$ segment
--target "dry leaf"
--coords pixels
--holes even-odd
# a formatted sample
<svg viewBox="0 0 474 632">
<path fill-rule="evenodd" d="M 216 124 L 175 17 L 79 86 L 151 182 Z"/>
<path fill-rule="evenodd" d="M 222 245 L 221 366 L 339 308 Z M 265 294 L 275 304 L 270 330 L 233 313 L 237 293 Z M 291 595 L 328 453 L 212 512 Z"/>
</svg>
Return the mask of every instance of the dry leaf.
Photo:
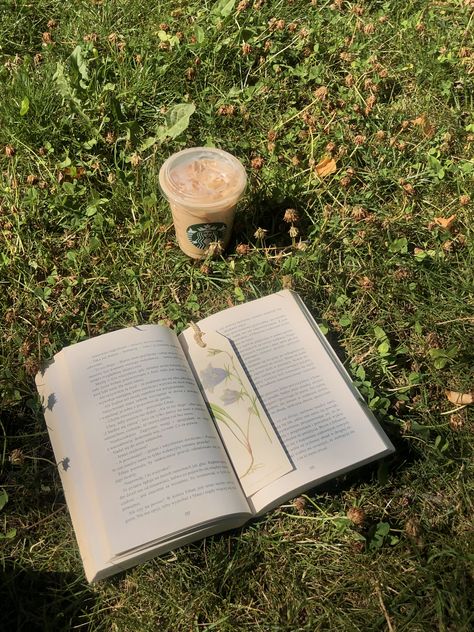
<svg viewBox="0 0 474 632">
<path fill-rule="evenodd" d="M 439 217 L 434 218 L 434 222 L 438 225 L 445 229 L 449 230 L 455 221 L 456 219 L 456 215 L 454 214 L 447 218 Z"/>
<path fill-rule="evenodd" d="M 332 173 L 336 172 L 337 168 L 336 162 L 333 158 L 326 156 L 316 165 L 315 170 L 318 176 L 322 178 L 332 174 Z"/>
<path fill-rule="evenodd" d="M 429 122 L 424 114 L 412 120 L 411 123 L 416 126 L 420 127 L 423 133 L 426 137 L 430 138 L 434 135 L 435 131 L 435 127 L 431 124 Z"/>
<path fill-rule="evenodd" d="M 468 393 L 464 393 L 453 391 L 446 390 L 445 392 L 446 396 L 450 402 L 456 405 L 463 405 L 472 404 L 474 401 L 474 390 Z"/>
</svg>

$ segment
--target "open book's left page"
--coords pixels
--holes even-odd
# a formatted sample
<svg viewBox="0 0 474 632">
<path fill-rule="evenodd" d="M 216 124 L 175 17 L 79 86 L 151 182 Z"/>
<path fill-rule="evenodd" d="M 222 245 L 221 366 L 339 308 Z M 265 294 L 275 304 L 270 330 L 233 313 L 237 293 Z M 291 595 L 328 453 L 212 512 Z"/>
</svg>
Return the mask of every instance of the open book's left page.
<svg viewBox="0 0 474 632">
<path fill-rule="evenodd" d="M 74 477 L 74 468 L 78 468 L 87 482 L 87 505 L 83 509 L 100 528 L 104 561 L 117 559 L 173 538 L 225 517 L 249 514 L 249 509 L 176 337 L 169 329 L 158 326 L 143 326 L 117 331 L 64 349 L 57 357 L 54 365 L 61 375 L 59 396 L 67 403 L 68 418 L 76 443 L 76 463 L 70 463 L 69 474 Z"/>
</svg>

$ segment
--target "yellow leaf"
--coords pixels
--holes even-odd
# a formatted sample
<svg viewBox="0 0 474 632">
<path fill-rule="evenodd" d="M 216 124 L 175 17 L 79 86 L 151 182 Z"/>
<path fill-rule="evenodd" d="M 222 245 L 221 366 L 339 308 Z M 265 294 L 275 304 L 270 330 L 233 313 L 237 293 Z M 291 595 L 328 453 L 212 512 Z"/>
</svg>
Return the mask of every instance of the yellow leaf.
<svg viewBox="0 0 474 632">
<path fill-rule="evenodd" d="M 464 393 L 453 391 L 446 390 L 445 392 L 446 396 L 450 402 L 456 405 L 463 405 L 472 404 L 474 401 L 474 390 L 468 393 Z"/>
<path fill-rule="evenodd" d="M 456 215 L 454 214 L 447 218 L 439 217 L 434 218 L 434 222 L 443 228 L 449 230 L 455 221 L 456 219 Z"/>
<path fill-rule="evenodd" d="M 325 156 L 316 166 L 315 170 L 318 176 L 322 178 L 332 174 L 332 173 L 336 172 L 337 168 L 336 162 L 333 158 Z"/>
</svg>

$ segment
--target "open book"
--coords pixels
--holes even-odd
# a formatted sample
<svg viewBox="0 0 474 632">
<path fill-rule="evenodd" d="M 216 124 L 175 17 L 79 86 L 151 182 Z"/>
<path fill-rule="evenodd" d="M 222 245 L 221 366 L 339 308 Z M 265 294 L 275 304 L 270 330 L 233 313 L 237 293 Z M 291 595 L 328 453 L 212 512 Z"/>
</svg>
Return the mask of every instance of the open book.
<svg viewBox="0 0 474 632">
<path fill-rule="evenodd" d="M 35 379 L 88 581 L 100 579 L 191 541 L 233 528 L 328 479 L 392 452 L 393 448 L 298 295 L 289 291 L 281 292 L 228 309 L 207 318 L 177 335 L 165 326 L 147 325 L 123 329 L 64 348 Z"/>
</svg>

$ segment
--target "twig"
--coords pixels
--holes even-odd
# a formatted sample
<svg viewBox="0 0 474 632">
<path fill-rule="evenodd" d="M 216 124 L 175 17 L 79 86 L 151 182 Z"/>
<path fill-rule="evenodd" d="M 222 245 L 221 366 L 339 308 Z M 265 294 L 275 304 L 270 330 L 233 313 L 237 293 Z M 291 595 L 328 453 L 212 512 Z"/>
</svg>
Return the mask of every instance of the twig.
<svg viewBox="0 0 474 632">
<path fill-rule="evenodd" d="M 28 530 L 33 528 L 39 525 L 48 520 L 53 516 L 58 513 L 63 512 L 66 506 L 67 505 L 64 505 L 59 508 L 44 518 L 31 525 L 24 527 L 24 530 Z"/>
<path fill-rule="evenodd" d="M 395 632 L 395 628 L 393 626 L 383 600 L 382 594 L 379 583 L 375 583 L 375 589 L 377 596 L 379 600 L 380 606 L 386 620 L 389 632 Z"/>
</svg>

